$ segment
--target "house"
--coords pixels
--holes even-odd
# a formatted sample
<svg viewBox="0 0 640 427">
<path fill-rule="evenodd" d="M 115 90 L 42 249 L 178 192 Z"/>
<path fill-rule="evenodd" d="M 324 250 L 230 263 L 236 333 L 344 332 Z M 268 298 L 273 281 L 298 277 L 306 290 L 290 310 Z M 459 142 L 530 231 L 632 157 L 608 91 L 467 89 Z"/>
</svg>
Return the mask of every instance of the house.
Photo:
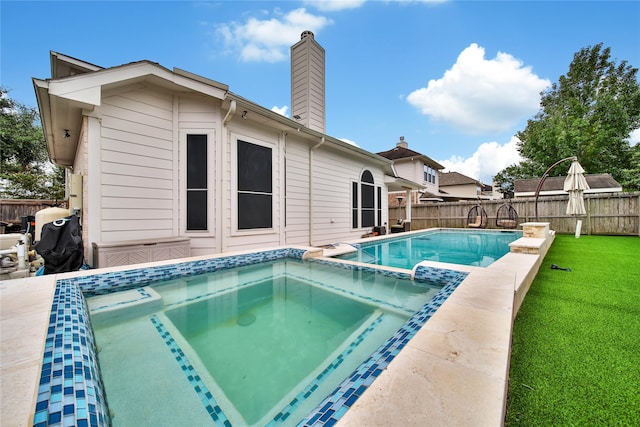
<svg viewBox="0 0 640 427">
<path fill-rule="evenodd" d="M 604 173 L 602 174 L 584 174 L 590 188 L 584 191 L 584 194 L 622 192 L 622 186 L 613 178 L 611 174 Z M 534 197 L 537 189 L 540 182 L 540 178 L 535 178 L 531 179 L 518 179 L 514 181 L 514 198 L 530 197 Z M 565 195 L 568 193 L 563 190 L 564 183 L 566 176 L 558 176 L 556 177 L 546 177 L 539 192 L 539 196 Z"/>
<path fill-rule="evenodd" d="M 456 200 L 464 200 L 487 199 L 492 198 L 492 187 L 472 178 L 457 172 L 439 172 L 440 192 L 446 195 L 444 198 L 451 201 Z"/>
<path fill-rule="evenodd" d="M 413 150 L 408 147 L 408 143 L 402 135 L 399 141 L 393 149 L 387 151 L 376 153 L 379 155 L 393 161 L 394 168 L 397 175 L 411 182 L 417 183 L 421 185 L 420 187 L 405 188 L 404 192 L 391 192 L 389 195 L 389 202 L 390 206 L 400 206 L 406 199 L 407 207 L 414 203 L 419 203 L 422 195 L 426 197 L 432 196 L 438 200 L 439 194 L 439 184 L 438 175 L 440 170 L 445 168 L 434 160 L 427 156 Z"/>
<path fill-rule="evenodd" d="M 456 172 L 442 172 L 444 166 L 427 156 L 410 149 L 407 142 L 402 135 L 399 141 L 393 149 L 378 153 L 379 155 L 392 160 L 397 174 L 403 178 L 422 184 L 422 188 L 415 188 L 404 193 L 393 192 L 389 193 L 389 206 L 402 206 L 406 200 L 407 206 L 417 203 L 452 201 L 483 198 L 487 199 L 491 198 L 492 188 L 479 181 Z"/>
<path fill-rule="evenodd" d="M 171 70 L 147 60 L 106 68 L 51 51 L 51 78 L 33 80 L 49 154 L 51 161 L 68 169 L 71 209 L 81 217 L 86 261 L 92 266 L 105 267 L 105 260 L 97 254 L 113 251 L 109 265 L 251 249 L 282 245 L 321 245 L 358 237 L 387 222 L 387 193 L 413 185 L 395 175 L 392 161 L 324 134 L 324 52 L 311 32 L 303 32 L 301 40 L 292 47 L 292 110 L 295 120 L 287 118 L 230 91 L 225 84 L 176 68 Z M 309 88 L 318 78 L 322 79 L 320 96 L 301 96 L 318 91 Z"/>
</svg>

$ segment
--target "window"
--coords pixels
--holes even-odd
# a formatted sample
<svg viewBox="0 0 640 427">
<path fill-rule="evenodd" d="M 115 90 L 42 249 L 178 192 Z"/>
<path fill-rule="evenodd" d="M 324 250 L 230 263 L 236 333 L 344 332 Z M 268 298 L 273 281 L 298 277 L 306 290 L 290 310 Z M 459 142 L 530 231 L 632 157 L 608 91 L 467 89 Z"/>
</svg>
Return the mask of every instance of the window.
<svg viewBox="0 0 640 427">
<path fill-rule="evenodd" d="M 358 228 L 358 214 L 359 209 L 358 186 L 358 182 L 352 182 L 352 228 Z"/>
<path fill-rule="evenodd" d="M 272 228 L 272 152 L 271 148 L 243 141 L 237 140 L 237 198 L 238 220 L 238 229 L 242 230 L 249 229 Z"/>
<path fill-rule="evenodd" d="M 435 184 L 435 178 L 436 170 L 426 165 L 424 165 L 424 181 Z"/>
<path fill-rule="evenodd" d="M 377 219 L 376 224 L 377 226 L 381 226 L 382 218 L 382 189 L 379 185 L 377 188 Z"/>
<path fill-rule="evenodd" d="M 187 231 L 194 231 L 207 230 L 207 200 L 208 196 L 207 181 L 207 134 L 188 134 L 186 138 L 186 227 Z"/>
<path fill-rule="evenodd" d="M 375 188 L 372 174 L 367 169 L 362 173 L 360 186 L 361 198 L 360 202 L 361 212 L 361 227 L 373 227 L 375 224 Z"/>
<path fill-rule="evenodd" d="M 370 171 L 366 170 L 362 174 L 359 181 L 352 182 L 352 228 L 380 226 L 382 219 L 382 188 L 379 186 L 375 186 L 373 176 Z"/>
</svg>

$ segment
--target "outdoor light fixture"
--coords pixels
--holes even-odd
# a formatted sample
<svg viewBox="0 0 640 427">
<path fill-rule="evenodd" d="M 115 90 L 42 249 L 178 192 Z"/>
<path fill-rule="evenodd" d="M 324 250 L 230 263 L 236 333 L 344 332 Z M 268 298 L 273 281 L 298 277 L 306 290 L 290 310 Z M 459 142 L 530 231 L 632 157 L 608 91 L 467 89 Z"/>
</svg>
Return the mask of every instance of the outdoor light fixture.
<svg viewBox="0 0 640 427">
<path fill-rule="evenodd" d="M 68 129 L 64 129 L 64 138 L 70 138 L 70 134 Z"/>
<path fill-rule="evenodd" d="M 241 114 L 242 119 L 245 119 L 246 121 L 247 117 L 247 110 L 244 110 L 242 116 Z"/>
<path fill-rule="evenodd" d="M 301 118 L 301 116 L 299 115 L 295 115 L 292 117 L 296 120 L 300 120 Z"/>
</svg>

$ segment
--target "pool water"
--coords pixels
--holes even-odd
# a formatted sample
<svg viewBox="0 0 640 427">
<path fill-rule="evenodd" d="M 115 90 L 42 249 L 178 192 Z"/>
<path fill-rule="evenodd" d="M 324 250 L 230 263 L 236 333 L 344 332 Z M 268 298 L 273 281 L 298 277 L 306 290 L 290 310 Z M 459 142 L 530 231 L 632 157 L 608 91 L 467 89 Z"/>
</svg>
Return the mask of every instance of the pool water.
<svg viewBox="0 0 640 427">
<path fill-rule="evenodd" d="M 257 422 L 308 375 L 319 366 L 375 312 L 375 306 L 366 304 L 328 292 L 295 279 L 280 277 L 261 282 L 237 292 L 235 306 L 208 314 L 209 301 L 202 301 L 165 312 L 167 316 L 188 342 L 219 386 L 249 424 Z M 220 343 L 225 343 L 224 351 L 220 351 Z"/>
<path fill-rule="evenodd" d="M 337 256 L 341 259 L 385 266 L 411 269 L 421 261 L 432 261 L 481 267 L 487 267 L 511 250 L 508 244 L 522 237 L 522 232 L 516 231 L 438 230 L 361 244 L 356 252 Z"/>
<path fill-rule="evenodd" d="M 156 283 L 144 288 L 88 298 L 96 342 L 100 349 L 99 362 L 114 426 L 145 425 L 296 425 L 405 324 L 410 317 L 439 295 L 443 284 L 418 282 L 372 272 L 331 267 L 319 263 L 288 259 L 219 271 L 205 275 Z"/>
</svg>

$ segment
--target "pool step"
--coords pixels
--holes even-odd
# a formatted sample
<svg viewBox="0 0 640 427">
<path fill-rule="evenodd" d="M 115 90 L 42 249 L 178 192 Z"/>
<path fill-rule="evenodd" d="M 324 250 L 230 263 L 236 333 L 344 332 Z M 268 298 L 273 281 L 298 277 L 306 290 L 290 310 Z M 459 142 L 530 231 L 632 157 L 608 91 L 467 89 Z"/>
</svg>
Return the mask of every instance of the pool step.
<svg viewBox="0 0 640 427">
<path fill-rule="evenodd" d="M 101 327 L 129 320 L 144 315 L 150 314 L 163 308 L 163 301 L 161 296 L 149 286 L 140 288 L 87 298 L 87 303 L 89 307 L 91 320 L 93 327 Z"/>
</svg>

